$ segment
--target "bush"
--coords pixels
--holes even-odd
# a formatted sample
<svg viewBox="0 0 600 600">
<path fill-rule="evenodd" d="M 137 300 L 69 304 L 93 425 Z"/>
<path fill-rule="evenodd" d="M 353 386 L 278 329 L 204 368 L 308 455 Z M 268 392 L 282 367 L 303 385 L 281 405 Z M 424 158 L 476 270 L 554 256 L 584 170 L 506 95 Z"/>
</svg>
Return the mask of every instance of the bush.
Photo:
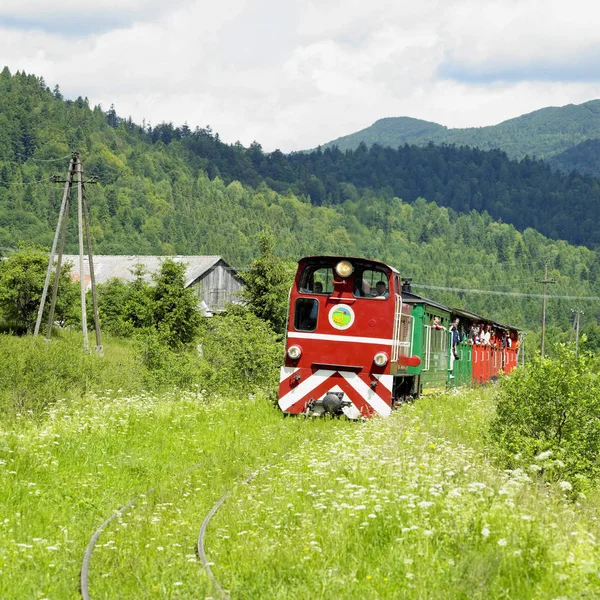
<svg viewBox="0 0 600 600">
<path fill-rule="evenodd" d="M 42 249 L 24 248 L 11 254 L 3 263 L 0 272 L 0 314 L 7 321 L 13 323 L 21 329 L 25 328 L 28 332 L 33 331 L 35 325 L 43 291 L 48 264 L 48 256 Z M 65 263 L 61 271 L 54 318 L 64 324 L 78 321 L 77 285 L 72 282 L 70 276 L 70 265 Z M 44 315 L 44 326 L 48 315 L 55 275 L 55 270 L 51 276 Z"/>
<path fill-rule="evenodd" d="M 181 348 L 174 350 L 160 333 L 153 329 L 150 329 L 138 336 L 137 342 L 136 355 L 144 368 L 144 384 L 155 391 L 167 387 L 176 387 L 182 389 L 191 389 L 195 387 L 202 387 L 202 389 L 212 389 L 211 383 L 214 375 L 210 366 L 200 355 L 196 348 Z"/>
<path fill-rule="evenodd" d="M 139 265 L 134 268 L 135 279 L 128 283 L 113 279 L 98 287 L 98 300 L 101 326 L 115 335 L 126 337 L 153 329 L 160 334 L 161 344 L 165 343 L 173 349 L 183 350 L 185 346 L 193 341 L 201 324 L 201 317 L 198 307 L 198 299 L 192 289 L 185 287 L 185 265 L 166 258 L 162 264 L 160 272 L 153 276 L 155 286 L 150 285 L 144 278 L 146 271 Z M 90 316 L 89 323 L 93 322 Z"/>
<path fill-rule="evenodd" d="M 26 412 L 38 414 L 59 399 L 80 397 L 92 391 L 119 390 L 126 392 L 136 392 L 142 389 L 142 373 L 132 359 L 130 350 L 121 343 L 116 345 L 109 340 L 104 341 L 104 356 L 86 353 L 83 349 L 81 335 L 58 331 L 51 344 L 40 338 L 0 335 L 0 410 L 4 415 Z"/>
<path fill-rule="evenodd" d="M 501 380 L 497 398 L 496 415 L 491 424 L 490 437 L 504 465 L 510 468 L 521 467 L 533 472 L 537 472 L 549 481 L 568 481 L 563 487 L 580 490 L 592 485 L 600 473 L 600 381 L 593 371 L 593 360 L 590 354 L 582 353 L 576 359 L 573 347 L 562 345 L 556 346 L 554 359 L 536 357 L 526 369 L 518 368 L 508 377 Z"/>
<path fill-rule="evenodd" d="M 208 329 L 202 339 L 204 356 L 215 372 L 214 386 L 226 387 L 243 392 L 266 386 L 275 386 L 278 381 L 279 368 L 283 358 L 283 347 L 279 336 L 275 334 L 268 324 L 247 310 L 237 307 L 236 311 L 221 317 L 214 317 L 209 320 Z"/>
</svg>

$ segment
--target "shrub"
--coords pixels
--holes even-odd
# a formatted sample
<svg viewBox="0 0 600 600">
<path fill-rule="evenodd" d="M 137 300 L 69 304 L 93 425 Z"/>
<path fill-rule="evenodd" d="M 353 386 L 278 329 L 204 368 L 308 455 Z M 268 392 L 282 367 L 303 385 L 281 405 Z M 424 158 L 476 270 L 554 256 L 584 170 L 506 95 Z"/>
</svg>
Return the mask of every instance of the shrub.
<svg viewBox="0 0 600 600">
<path fill-rule="evenodd" d="M 154 277 L 155 285 L 152 291 L 153 304 L 152 309 L 154 325 L 161 333 L 162 337 L 171 348 L 178 348 L 193 341 L 198 331 L 201 320 L 198 304 L 198 299 L 193 290 L 185 287 L 185 264 L 177 263 L 170 259 L 166 259 L 163 263 L 160 272 Z"/>
<path fill-rule="evenodd" d="M 134 268 L 135 279 L 128 284 L 117 279 L 113 279 L 98 287 L 98 298 L 101 326 L 114 334 L 126 337 L 151 329 L 159 332 L 161 343 L 165 343 L 173 349 L 182 349 L 194 340 L 201 323 L 198 300 L 193 290 L 185 287 L 185 265 L 169 259 L 165 259 L 158 274 L 153 277 L 155 285 L 151 285 L 144 279 L 146 271 L 139 265 Z"/>
<path fill-rule="evenodd" d="M 48 264 L 48 255 L 41 249 L 25 248 L 11 254 L 3 263 L 0 273 L 0 314 L 8 321 L 13 323 L 17 326 L 32 331 L 36 321 L 45 281 Z M 64 323 L 78 320 L 77 311 L 77 285 L 73 284 L 70 277 L 70 265 L 65 264 L 61 271 L 55 311 L 55 319 Z M 55 272 L 53 272 L 51 277 L 44 317 L 44 322 L 48 314 Z"/>
<path fill-rule="evenodd" d="M 600 382 L 593 370 L 592 355 L 582 352 L 576 359 L 573 347 L 560 345 L 555 348 L 555 358 L 536 357 L 526 369 L 518 368 L 508 377 L 501 380 L 497 396 L 496 415 L 491 424 L 490 436 L 504 465 L 511 468 L 520 467 L 539 473 L 548 481 L 568 481 L 574 490 L 591 486 L 600 473 Z"/>
<path fill-rule="evenodd" d="M 275 386 L 278 380 L 278 372 L 283 356 L 283 348 L 279 336 L 275 334 L 268 324 L 250 312 L 239 307 L 235 311 L 221 317 L 214 317 L 208 321 L 208 329 L 203 336 L 203 355 L 215 371 L 215 385 L 235 389 L 242 392 L 266 386 Z"/>
<path fill-rule="evenodd" d="M 156 391 L 166 387 L 176 387 L 182 389 L 191 389 L 195 387 L 210 389 L 213 376 L 212 368 L 201 356 L 196 348 L 185 348 L 173 349 L 161 333 L 153 329 L 149 329 L 138 336 L 137 341 L 136 355 L 144 368 L 144 382 L 146 386 Z"/>
<path fill-rule="evenodd" d="M 142 387 L 142 373 L 132 359 L 130 350 L 121 343 L 116 345 L 109 340 L 104 340 L 104 356 L 85 353 L 80 335 L 63 332 L 58 332 L 50 344 L 42 338 L 18 337 L 0 334 L 0 411 L 7 415 L 22 412 L 39 413 L 59 399 L 84 396 L 88 392 L 120 389 L 124 392 L 138 392 Z"/>
</svg>

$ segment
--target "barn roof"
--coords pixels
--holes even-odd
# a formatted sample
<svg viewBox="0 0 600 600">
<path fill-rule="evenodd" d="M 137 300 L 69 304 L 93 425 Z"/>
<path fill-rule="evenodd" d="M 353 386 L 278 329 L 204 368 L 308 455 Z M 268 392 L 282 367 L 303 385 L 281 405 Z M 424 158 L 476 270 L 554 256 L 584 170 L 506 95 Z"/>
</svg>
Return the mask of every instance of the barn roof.
<svg viewBox="0 0 600 600">
<path fill-rule="evenodd" d="M 105 283 L 112 278 L 116 278 L 126 281 L 132 281 L 136 278 L 132 272 L 137 265 L 143 265 L 147 272 L 145 279 L 151 280 L 151 274 L 159 271 L 163 261 L 167 258 L 171 258 L 174 262 L 186 264 L 185 278 L 187 287 L 221 261 L 231 270 L 234 276 L 236 272 L 219 256 L 150 256 L 128 255 L 93 255 L 93 261 L 95 278 L 98 284 Z M 73 264 L 71 271 L 74 280 L 79 280 L 80 276 L 79 261 L 79 255 L 64 255 L 63 260 Z M 84 277 L 89 278 L 88 256 L 84 256 Z"/>
</svg>

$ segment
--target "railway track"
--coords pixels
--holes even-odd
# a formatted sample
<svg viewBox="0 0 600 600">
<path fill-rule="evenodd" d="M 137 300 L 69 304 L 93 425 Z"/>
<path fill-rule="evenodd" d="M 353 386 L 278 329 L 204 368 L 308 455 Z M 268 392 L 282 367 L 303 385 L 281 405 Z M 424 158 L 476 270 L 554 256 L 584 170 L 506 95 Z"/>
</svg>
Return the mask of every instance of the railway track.
<svg viewBox="0 0 600 600">
<path fill-rule="evenodd" d="M 115 519 L 124 514 L 140 500 L 153 493 L 160 486 L 157 484 L 143 493 L 138 495 L 125 505 L 116 511 L 98 527 L 90 539 L 85 551 L 80 572 L 80 592 L 83 600 L 90 600 L 89 587 L 89 575 L 91 558 L 97 542 L 103 532 Z M 203 520 L 197 540 L 196 550 L 198 557 L 208 576 L 213 586 L 223 599 L 229 600 L 229 595 L 219 582 L 212 571 L 211 564 L 207 558 L 204 540 L 209 523 L 219 509 L 231 494 L 231 488 L 217 501 Z M 259 473 L 260 468 L 243 480 L 242 484 L 248 483 Z M 202 465 L 197 464 L 182 475 L 186 475 Z"/>
</svg>

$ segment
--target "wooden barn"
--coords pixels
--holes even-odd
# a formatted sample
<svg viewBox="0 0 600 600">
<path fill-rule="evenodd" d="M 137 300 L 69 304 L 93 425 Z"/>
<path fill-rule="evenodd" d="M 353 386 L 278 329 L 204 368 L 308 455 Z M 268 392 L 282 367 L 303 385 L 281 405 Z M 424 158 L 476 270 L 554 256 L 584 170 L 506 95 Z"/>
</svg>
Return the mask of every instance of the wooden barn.
<svg viewBox="0 0 600 600">
<path fill-rule="evenodd" d="M 197 295 L 205 313 L 222 312 L 227 304 L 240 302 L 238 295 L 242 288 L 242 281 L 237 275 L 235 269 L 229 266 L 221 256 L 173 256 L 169 257 L 155 256 L 139 256 L 97 255 L 93 257 L 95 275 L 97 284 L 105 283 L 111 279 L 116 278 L 126 281 L 133 281 L 135 269 L 140 265 L 145 269 L 145 279 L 152 282 L 152 274 L 159 272 L 162 263 L 165 258 L 171 258 L 173 261 L 186 264 L 185 278 L 187 287 L 192 287 Z M 64 260 L 69 262 L 73 265 L 71 271 L 74 280 L 80 281 L 79 255 L 64 255 Z M 90 280 L 88 259 L 85 255 L 84 262 L 84 275 L 88 288 L 91 284 Z"/>
</svg>

